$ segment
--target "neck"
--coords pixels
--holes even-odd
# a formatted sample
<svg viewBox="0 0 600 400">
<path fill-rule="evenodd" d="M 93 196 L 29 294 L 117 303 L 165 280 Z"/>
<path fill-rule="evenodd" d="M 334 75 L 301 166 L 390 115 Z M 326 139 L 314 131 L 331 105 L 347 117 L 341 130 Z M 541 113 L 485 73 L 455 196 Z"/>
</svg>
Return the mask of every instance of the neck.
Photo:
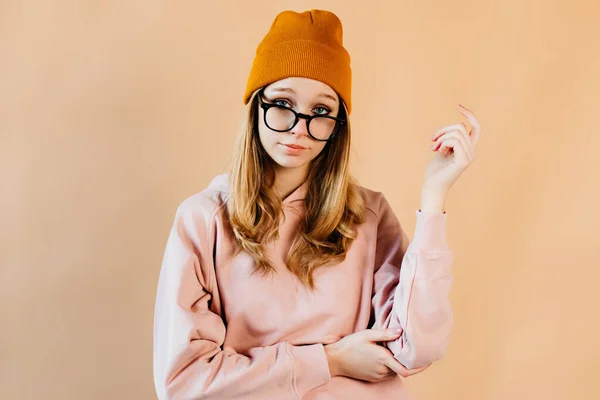
<svg viewBox="0 0 600 400">
<path fill-rule="evenodd" d="M 307 168 L 280 168 L 275 169 L 275 181 L 274 186 L 276 191 L 278 192 L 282 199 L 284 199 L 290 194 L 298 188 L 306 180 L 307 174 Z"/>
</svg>

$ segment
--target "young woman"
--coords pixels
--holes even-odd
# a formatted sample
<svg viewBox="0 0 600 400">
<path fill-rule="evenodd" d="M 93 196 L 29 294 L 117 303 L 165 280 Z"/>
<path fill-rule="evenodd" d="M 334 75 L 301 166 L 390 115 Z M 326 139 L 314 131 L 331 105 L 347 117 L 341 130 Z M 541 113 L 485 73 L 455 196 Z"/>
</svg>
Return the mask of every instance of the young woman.
<svg viewBox="0 0 600 400">
<path fill-rule="evenodd" d="M 244 96 L 248 109 L 247 124 L 240 137 L 231 171 L 213 179 L 206 189 L 181 202 L 165 250 L 156 299 L 154 343 L 154 378 L 159 399 L 361 399 L 410 399 L 402 379 L 421 371 L 445 355 L 452 324 L 452 312 L 448 299 L 451 282 L 452 251 L 447 247 L 444 202 L 447 191 L 474 158 L 474 147 L 482 130 L 471 111 L 461 109 L 475 129 L 467 133 L 465 123 L 445 127 L 432 136 L 434 157 L 427 169 L 412 243 L 383 194 L 360 187 L 349 175 L 351 88 L 350 58 L 342 43 L 342 25 L 331 11 L 313 10 L 301 13 L 286 10 L 278 15 L 257 50 Z"/>
</svg>

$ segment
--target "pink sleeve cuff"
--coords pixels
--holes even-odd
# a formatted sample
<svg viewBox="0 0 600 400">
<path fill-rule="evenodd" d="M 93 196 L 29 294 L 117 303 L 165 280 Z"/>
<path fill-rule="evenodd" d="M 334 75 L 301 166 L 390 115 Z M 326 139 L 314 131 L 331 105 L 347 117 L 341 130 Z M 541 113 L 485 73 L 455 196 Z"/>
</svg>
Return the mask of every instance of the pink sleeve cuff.
<svg viewBox="0 0 600 400">
<path fill-rule="evenodd" d="M 301 399 L 308 391 L 329 382 L 331 378 L 327 357 L 323 345 L 319 343 L 311 345 L 306 345 L 298 346 L 288 345 L 288 350 L 292 357 L 294 364 L 294 385 Z"/>
<path fill-rule="evenodd" d="M 414 238 L 410 245 L 412 251 L 432 251 L 447 250 L 448 248 L 446 235 L 447 221 L 447 212 L 439 213 L 423 212 L 417 209 L 416 214 L 416 222 Z"/>
</svg>

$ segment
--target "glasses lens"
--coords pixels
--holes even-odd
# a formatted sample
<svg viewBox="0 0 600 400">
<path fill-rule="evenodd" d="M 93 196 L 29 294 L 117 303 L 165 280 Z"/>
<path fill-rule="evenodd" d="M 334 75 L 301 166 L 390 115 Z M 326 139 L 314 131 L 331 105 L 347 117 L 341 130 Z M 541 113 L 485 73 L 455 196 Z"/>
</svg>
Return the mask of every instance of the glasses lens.
<svg viewBox="0 0 600 400">
<path fill-rule="evenodd" d="M 336 121 L 330 118 L 324 117 L 314 117 L 309 124 L 309 128 L 310 134 L 316 138 L 322 140 L 326 140 L 331 136 L 334 131 L 336 125 Z"/>
<path fill-rule="evenodd" d="M 279 131 L 283 131 L 291 129 L 295 121 L 295 115 L 291 110 L 284 107 L 270 107 L 266 112 L 266 123 L 269 128 L 275 130 Z"/>
</svg>

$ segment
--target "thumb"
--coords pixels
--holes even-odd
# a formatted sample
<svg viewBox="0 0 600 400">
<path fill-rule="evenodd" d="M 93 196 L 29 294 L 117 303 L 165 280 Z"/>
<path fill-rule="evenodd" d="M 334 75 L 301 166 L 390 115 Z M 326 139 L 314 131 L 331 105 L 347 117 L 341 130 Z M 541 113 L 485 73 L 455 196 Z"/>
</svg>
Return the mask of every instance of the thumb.
<svg viewBox="0 0 600 400">
<path fill-rule="evenodd" d="M 364 337 L 368 340 L 374 342 L 395 340 L 400 336 L 402 332 L 402 328 L 393 328 L 389 329 L 368 329 L 364 331 Z"/>
<path fill-rule="evenodd" d="M 404 377 L 410 376 L 408 374 L 409 370 L 402 365 L 394 356 L 390 355 L 391 356 L 387 357 L 384 363 L 386 366 L 397 374 Z"/>
</svg>

